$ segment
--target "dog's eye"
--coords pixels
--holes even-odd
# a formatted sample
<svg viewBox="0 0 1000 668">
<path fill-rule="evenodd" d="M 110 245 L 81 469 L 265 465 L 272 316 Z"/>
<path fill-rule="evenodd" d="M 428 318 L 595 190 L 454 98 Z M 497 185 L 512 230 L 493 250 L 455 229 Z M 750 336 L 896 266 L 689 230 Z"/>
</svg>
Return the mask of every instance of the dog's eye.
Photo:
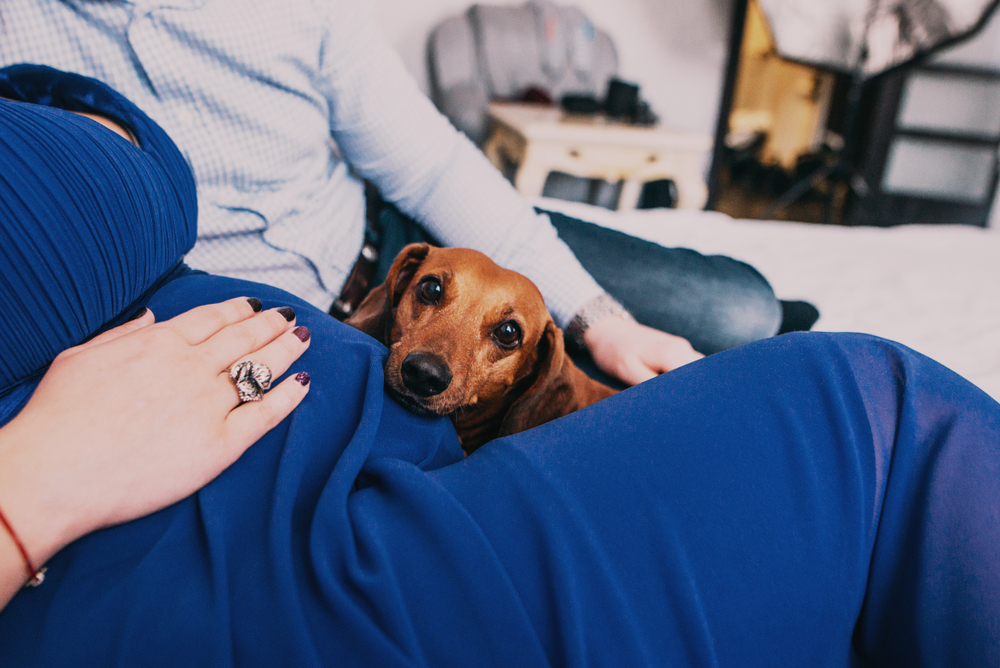
<svg viewBox="0 0 1000 668">
<path fill-rule="evenodd" d="M 417 285 L 417 293 L 421 301 L 427 304 L 435 304 L 439 302 L 441 298 L 443 290 L 440 280 L 436 277 L 426 277 Z"/>
<path fill-rule="evenodd" d="M 511 349 L 519 345 L 522 339 L 522 332 L 520 327 L 516 321 L 512 320 L 507 320 L 496 327 L 493 331 L 494 338 L 500 346 L 507 349 Z"/>
</svg>

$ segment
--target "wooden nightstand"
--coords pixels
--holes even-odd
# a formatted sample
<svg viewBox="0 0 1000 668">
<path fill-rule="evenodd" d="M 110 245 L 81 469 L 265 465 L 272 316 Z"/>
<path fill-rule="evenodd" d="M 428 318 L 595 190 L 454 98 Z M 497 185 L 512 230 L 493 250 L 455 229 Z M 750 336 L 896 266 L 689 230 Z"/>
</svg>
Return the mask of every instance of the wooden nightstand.
<svg viewBox="0 0 1000 668">
<path fill-rule="evenodd" d="M 484 149 L 489 160 L 503 172 L 510 165 L 515 165 L 514 186 L 525 196 L 541 196 L 549 172 L 557 171 L 584 178 L 598 178 L 613 182 L 623 181 L 617 209 L 635 209 L 644 182 L 664 179 L 672 179 L 678 188 L 678 208 L 701 209 L 708 198 L 704 172 L 712 142 L 711 136 L 670 131 L 657 127 L 641 127 L 611 121 L 602 116 L 579 116 L 567 114 L 557 107 L 518 103 L 493 103 L 488 107 L 493 129 Z"/>
</svg>

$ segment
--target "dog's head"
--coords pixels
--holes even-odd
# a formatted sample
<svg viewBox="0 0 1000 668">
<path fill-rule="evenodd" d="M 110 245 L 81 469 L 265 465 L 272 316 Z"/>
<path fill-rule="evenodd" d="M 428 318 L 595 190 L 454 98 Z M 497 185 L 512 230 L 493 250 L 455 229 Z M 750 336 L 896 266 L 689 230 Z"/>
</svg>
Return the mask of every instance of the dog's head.
<svg viewBox="0 0 1000 668">
<path fill-rule="evenodd" d="M 411 411 L 419 414 L 456 415 L 460 434 L 467 449 L 480 439 L 469 434 L 481 431 L 487 440 L 501 431 L 501 423 L 522 423 L 524 411 L 514 405 L 553 375 L 548 370 L 561 368 L 564 358 L 562 333 L 554 324 L 535 285 L 523 275 L 500 267 L 478 251 L 415 244 L 405 247 L 391 266 L 386 282 L 368 295 L 348 323 L 384 342 L 390 351 L 385 368 L 386 384 L 391 394 Z"/>
</svg>

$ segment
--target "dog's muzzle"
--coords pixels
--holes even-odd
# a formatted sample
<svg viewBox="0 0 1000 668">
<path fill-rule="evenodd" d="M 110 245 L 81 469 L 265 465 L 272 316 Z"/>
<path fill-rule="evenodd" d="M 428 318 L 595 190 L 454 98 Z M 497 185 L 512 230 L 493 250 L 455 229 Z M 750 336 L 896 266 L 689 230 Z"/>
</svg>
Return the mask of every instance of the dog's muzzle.
<svg viewBox="0 0 1000 668">
<path fill-rule="evenodd" d="M 409 391 L 418 396 L 424 398 L 438 395 L 447 389 L 451 382 L 453 375 L 447 363 L 436 355 L 422 352 L 415 352 L 407 355 L 401 364 L 400 369 L 403 384 Z"/>
</svg>

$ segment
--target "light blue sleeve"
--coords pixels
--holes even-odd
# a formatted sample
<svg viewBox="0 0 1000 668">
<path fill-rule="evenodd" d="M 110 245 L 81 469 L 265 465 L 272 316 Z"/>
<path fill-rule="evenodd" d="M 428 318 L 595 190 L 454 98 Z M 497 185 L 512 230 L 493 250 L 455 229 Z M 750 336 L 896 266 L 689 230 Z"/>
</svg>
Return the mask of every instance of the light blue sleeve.
<svg viewBox="0 0 1000 668">
<path fill-rule="evenodd" d="M 325 4 L 328 28 L 318 84 L 331 103 L 330 121 L 331 133 L 348 163 L 360 174 L 377 185 L 383 196 L 422 224 L 446 245 L 475 248 L 492 257 L 499 264 L 524 274 L 537 283 L 556 322 L 563 327 L 584 304 L 604 292 L 559 237 L 546 216 L 537 214 L 527 201 L 499 174 L 482 153 L 438 112 L 378 30 L 370 6 L 345 0 Z"/>
</svg>

